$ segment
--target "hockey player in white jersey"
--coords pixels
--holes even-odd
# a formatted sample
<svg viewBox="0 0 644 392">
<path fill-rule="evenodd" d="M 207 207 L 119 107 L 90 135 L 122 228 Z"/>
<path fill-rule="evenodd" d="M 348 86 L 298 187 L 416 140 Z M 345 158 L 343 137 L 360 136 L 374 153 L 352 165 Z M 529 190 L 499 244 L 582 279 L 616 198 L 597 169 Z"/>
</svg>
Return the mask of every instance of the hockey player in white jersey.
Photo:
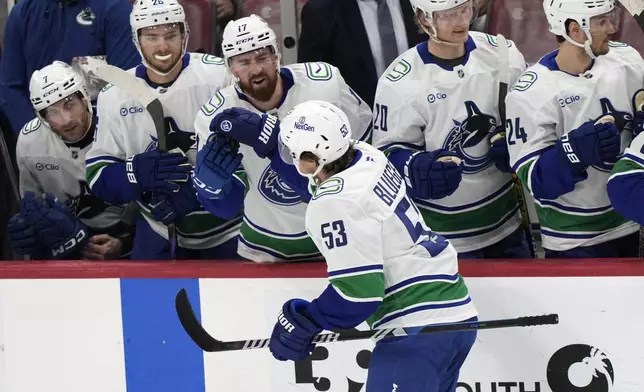
<svg viewBox="0 0 644 392">
<path fill-rule="evenodd" d="M 25 125 L 19 135 L 17 145 L 17 161 L 20 175 L 21 211 L 9 223 L 9 232 L 13 248 L 17 253 L 30 255 L 31 259 L 75 259 L 79 258 L 102 259 L 120 258 L 128 253 L 131 248 L 133 230 L 126 206 L 108 204 L 92 195 L 85 181 L 85 155 L 93 142 L 96 122 L 83 78 L 64 62 L 56 62 L 34 72 L 30 81 L 30 98 L 37 117 Z"/>
<path fill-rule="evenodd" d="M 644 79 L 644 62 L 636 50 L 625 44 L 609 41 L 619 27 L 619 14 L 613 0 L 600 0 L 590 3 L 579 0 L 546 0 L 543 5 L 551 32 L 557 35 L 559 49 L 547 54 L 520 76 L 506 98 L 507 114 L 507 137 L 512 165 L 521 181 L 530 191 L 535 199 L 545 256 L 550 258 L 636 257 L 638 248 L 637 225 L 622 216 L 611 206 L 606 187 L 612 168 L 632 138 L 632 98 Z"/>
<path fill-rule="evenodd" d="M 286 151 L 280 155 L 292 164 L 301 175 L 315 182 L 317 186 L 306 211 L 306 230 L 322 253 L 327 263 L 329 284 L 319 297 L 310 302 L 302 299 L 290 299 L 283 306 L 270 338 L 270 350 L 277 360 L 304 360 L 315 349 L 310 339 L 321 331 L 352 328 L 366 321 L 372 329 L 403 327 L 411 336 L 385 339 L 377 342 L 370 361 L 366 392 L 416 391 L 433 392 L 455 392 L 459 371 L 475 341 L 476 331 L 421 335 L 415 334 L 426 325 L 477 319 L 477 312 L 464 281 L 458 271 L 457 253 L 450 242 L 427 227 L 415 203 L 409 198 L 403 177 L 381 152 L 368 144 L 350 139 L 351 127 L 346 115 L 336 106 L 321 101 L 309 101 L 296 106 L 282 121 L 279 138 Z"/>
<path fill-rule="evenodd" d="M 169 129 L 168 144 L 169 153 L 160 153 L 157 149 L 157 136 L 152 119 L 135 97 L 117 87 L 108 84 L 99 95 L 97 107 L 99 123 L 95 142 L 87 157 L 87 179 L 93 193 L 112 203 L 138 202 L 144 219 L 138 221 L 132 259 L 200 258 L 205 259 L 237 258 L 236 239 L 241 221 L 241 215 L 232 215 L 226 220 L 213 216 L 202 208 L 189 178 L 196 153 L 193 123 L 199 109 L 218 89 L 231 83 L 231 77 L 220 57 L 186 52 L 189 30 L 183 7 L 175 0 L 137 0 L 134 5 L 130 20 L 135 44 L 142 56 L 142 64 L 128 71 L 145 81 L 161 102 Z M 178 245 L 174 256 L 168 239 L 167 226 L 171 222 L 176 222 Z"/>
<path fill-rule="evenodd" d="M 288 185 L 288 180 L 277 175 L 274 167 L 277 135 L 280 119 L 295 105 L 306 100 L 317 99 L 334 103 L 349 114 L 355 138 L 367 141 L 371 132 L 371 112 L 368 106 L 345 82 L 337 68 L 325 63 L 304 63 L 280 67 L 280 56 L 275 33 L 264 20 L 255 15 L 229 22 L 224 31 L 222 46 L 225 60 L 236 81 L 235 85 L 222 89 L 205 104 L 195 122 L 199 148 L 198 160 L 195 170 L 195 180 L 202 204 L 212 213 L 219 216 L 230 211 L 237 211 L 244 205 L 244 220 L 240 233 L 239 255 L 257 262 L 300 260 L 319 257 L 319 252 L 304 230 L 304 213 L 306 206 L 300 193 Z M 248 187 L 239 181 L 230 181 L 228 174 L 243 154 L 242 164 L 248 176 Z M 228 148 L 230 138 L 240 143 L 239 151 Z"/>
<path fill-rule="evenodd" d="M 607 191 L 612 205 L 619 214 L 635 222 L 641 226 L 644 226 L 644 209 L 640 208 L 644 197 L 644 89 L 640 89 L 635 94 L 633 98 L 633 108 L 634 112 L 633 125 L 633 129 L 634 139 L 629 147 L 625 151 L 623 155 L 615 165 L 609 178 L 607 186 Z M 643 257 L 640 250 L 639 258 Z"/>
<path fill-rule="evenodd" d="M 392 63 L 379 80 L 374 103 L 373 145 L 383 151 L 399 171 L 404 174 L 410 194 L 418 205 L 426 222 L 433 230 L 449 239 L 462 258 L 531 258 L 531 253 L 521 227 L 521 216 L 515 187 L 510 173 L 509 160 L 505 138 L 492 139 L 503 132 L 498 106 L 498 77 L 500 62 L 496 37 L 469 30 L 469 24 L 478 14 L 473 0 L 411 0 L 417 23 L 428 34 L 429 39 L 408 50 Z M 508 45 L 511 80 L 515 80 L 525 69 L 524 58 L 511 40 Z"/>
</svg>

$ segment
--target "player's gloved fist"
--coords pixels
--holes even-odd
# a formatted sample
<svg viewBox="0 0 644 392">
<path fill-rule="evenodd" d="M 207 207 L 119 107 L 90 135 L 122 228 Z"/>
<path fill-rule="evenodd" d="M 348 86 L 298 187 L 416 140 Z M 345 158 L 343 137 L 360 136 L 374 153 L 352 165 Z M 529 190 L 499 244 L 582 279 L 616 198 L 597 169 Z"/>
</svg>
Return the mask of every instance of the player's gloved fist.
<svg viewBox="0 0 644 392">
<path fill-rule="evenodd" d="M 562 136 L 555 145 L 562 165 L 569 165 L 574 171 L 581 172 L 585 170 L 587 166 L 596 165 L 605 162 L 615 162 L 620 152 L 621 144 L 620 132 L 614 122 L 614 118 L 610 115 L 606 115 L 594 122 L 592 120 L 584 123 L 578 128 Z"/>
<path fill-rule="evenodd" d="M 167 194 L 157 194 L 153 195 L 150 205 L 150 211 L 153 218 L 157 221 L 167 224 L 178 221 L 190 212 L 198 210 L 201 206 L 197 198 L 195 189 L 191 181 L 180 184 L 180 191 Z"/>
<path fill-rule="evenodd" d="M 8 234 L 10 245 L 14 252 L 21 255 L 35 255 L 39 249 L 36 233 L 33 227 L 27 223 L 27 221 L 18 213 L 11 218 L 8 225 Z"/>
<path fill-rule="evenodd" d="M 505 131 L 503 127 L 497 127 L 490 135 L 489 139 L 491 144 L 489 151 L 490 156 L 498 170 L 505 173 L 510 173 L 511 171 L 510 160 Z"/>
<path fill-rule="evenodd" d="M 219 136 L 213 133 L 209 137 L 207 142 L 204 146 L 197 154 L 195 170 L 193 178 L 194 186 L 197 192 L 203 197 L 209 199 L 219 199 L 224 197 L 231 189 L 234 173 L 240 165 L 243 157 L 227 138 Z"/>
<path fill-rule="evenodd" d="M 633 137 L 635 137 L 641 133 L 644 129 L 644 89 L 640 89 L 634 94 L 633 99 L 634 116 L 633 121 L 633 128 L 632 126 L 633 133 Z"/>
<path fill-rule="evenodd" d="M 37 198 L 31 192 L 27 192 L 24 199 L 30 197 L 25 204 L 25 211 L 20 211 L 27 223 L 33 227 L 37 234 L 40 246 L 49 250 L 48 258 L 56 259 L 75 258 L 74 254 L 81 251 L 89 239 L 89 234 L 86 226 L 75 217 L 52 195 L 47 193 L 41 198 Z"/>
<path fill-rule="evenodd" d="M 304 315 L 303 311 L 309 304 L 309 302 L 301 299 L 291 299 L 284 304 L 282 310 L 278 315 L 278 319 L 272 332 L 269 344 L 269 348 L 274 357 L 278 360 L 282 361 L 291 360 L 296 361 L 303 360 L 310 356 L 316 345 L 311 343 L 311 339 L 323 330 Z"/>
<path fill-rule="evenodd" d="M 231 138 L 242 144 L 247 145 L 253 148 L 258 156 L 262 158 L 271 157 L 277 148 L 277 140 L 280 121 L 274 116 L 266 114 L 260 115 L 243 108 L 237 107 L 233 107 L 225 110 L 215 116 L 211 122 L 210 127 L 211 132 Z"/>
<path fill-rule="evenodd" d="M 129 157 L 126 162 L 126 170 L 128 179 L 131 184 L 138 187 L 141 193 L 146 191 L 160 193 L 167 193 L 179 191 L 179 184 L 176 183 L 188 181 L 192 167 L 188 162 L 186 156 L 179 152 L 171 152 L 163 153 L 156 150 L 152 150 Z"/>
<path fill-rule="evenodd" d="M 454 193 L 458 187 L 462 177 L 463 164 L 461 160 L 455 153 L 443 150 L 436 150 L 429 152 L 418 152 L 412 155 L 405 164 L 404 171 L 405 180 L 411 196 L 415 198 L 426 199 L 441 199 Z"/>
</svg>

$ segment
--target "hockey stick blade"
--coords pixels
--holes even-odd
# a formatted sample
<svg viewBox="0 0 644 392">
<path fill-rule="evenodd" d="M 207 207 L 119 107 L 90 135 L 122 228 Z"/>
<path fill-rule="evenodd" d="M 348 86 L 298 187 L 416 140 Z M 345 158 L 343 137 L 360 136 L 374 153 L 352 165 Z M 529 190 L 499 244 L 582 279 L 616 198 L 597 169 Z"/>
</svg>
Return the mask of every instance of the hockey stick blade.
<svg viewBox="0 0 644 392">
<path fill-rule="evenodd" d="M 211 336 L 202 326 L 196 317 L 185 289 L 181 289 L 176 296 L 175 304 L 178 317 L 183 327 L 194 343 L 204 351 L 209 352 L 234 351 L 265 348 L 269 346 L 270 339 L 253 339 L 234 341 L 220 341 Z M 507 319 L 432 325 L 424 327 L 419 333 L 421 334 L 443 332 L 450 332 L 517 327 L 558 324 L 559 320 L 557 313 L 548 315 L 532 316 Z M 312 339 L 312 343 L 326 343 L 370 339 L 378 340 L 389 337 L 398 337 L 408 335 L 403 328 L 390 328 L 366 331 L 350 331 L 317 335 Z"/>
</svg>

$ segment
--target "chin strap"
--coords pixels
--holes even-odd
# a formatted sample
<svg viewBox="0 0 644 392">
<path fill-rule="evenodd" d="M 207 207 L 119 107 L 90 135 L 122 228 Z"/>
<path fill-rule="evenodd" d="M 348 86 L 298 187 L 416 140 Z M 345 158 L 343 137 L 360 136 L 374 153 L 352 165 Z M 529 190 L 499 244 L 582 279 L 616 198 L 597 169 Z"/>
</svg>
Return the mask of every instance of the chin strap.
<svg viewBox="0 0 644 392">
<path fill-rule="evenodd" d="M 583 48 L 586 54 L 592 59 L 596 59 L 596 57 L 592 50 L 591 46 L 592 44 L 592 38 L 589 32 L 588 32 L 584 30 L 587 39 L 585 40 L 583 44 L 577 42 L 572 39 L 568 34 L 564 32 L 563 35 L 564 39 L 571 44 L 577 47 L 582 48 Z"/>
</svg>

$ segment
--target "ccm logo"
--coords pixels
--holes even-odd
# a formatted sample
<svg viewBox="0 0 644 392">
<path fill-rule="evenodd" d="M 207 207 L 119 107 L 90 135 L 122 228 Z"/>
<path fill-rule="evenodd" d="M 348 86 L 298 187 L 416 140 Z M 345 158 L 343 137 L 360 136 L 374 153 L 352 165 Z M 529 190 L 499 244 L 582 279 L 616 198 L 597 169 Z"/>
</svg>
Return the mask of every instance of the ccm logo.
<svg viewBox="0 0 644 392">
<path fill-rule="evenodd" d="M 237 45 L 251 41 L 255 38 L 253 37 L 249 37 L 251 38 L 247 38 L 236 41 L 236 45 Z"/>
<path fill-rule="evenodd" d="M 447 95 L 444 93 L 437 93 L 435 94 L 429 94 L 427 98 L 427 99 L 429 103 L 433 103 L 438 100 L 442 100 L 447 98 Z"/>
<path fill-rule="evenodd" d="M 570 96 L 565 98 L 561 98 L 559 99 L 559 103 L 561 107 L 564 107 L 573 103 L 580 100 L 580 96 L 578 95 L 574 95 L 576 96 Z"/>
<path fill-rule="evenodd" d="M 36 164 L 36 169 L 39 171 L 47 170 L 50 171 L 55 171 L 60 169 L 60 167 L 58 165 L 54 164 L 43 164 L 39 162 L 37 163 Z"/>
<path fill-rule="evenodd" d="M 81 230 L 77 233 L 75 238 L 72 238 L 61 245 L 57 248 L 52 249 L 52 253 L 54 257 L 72 249 L 79 243 L 85 239 L 87 235 L 85 230 Z"/>
<path fill-rule="evenodd" d="M 121 108 L 120 111 L 120 115 L 123 116 L 127 116 L 128 114 L 132 114 L 141 113 L 145 110 L 141 107 L 130 107 L 128 108 Z"/>
</svg>

